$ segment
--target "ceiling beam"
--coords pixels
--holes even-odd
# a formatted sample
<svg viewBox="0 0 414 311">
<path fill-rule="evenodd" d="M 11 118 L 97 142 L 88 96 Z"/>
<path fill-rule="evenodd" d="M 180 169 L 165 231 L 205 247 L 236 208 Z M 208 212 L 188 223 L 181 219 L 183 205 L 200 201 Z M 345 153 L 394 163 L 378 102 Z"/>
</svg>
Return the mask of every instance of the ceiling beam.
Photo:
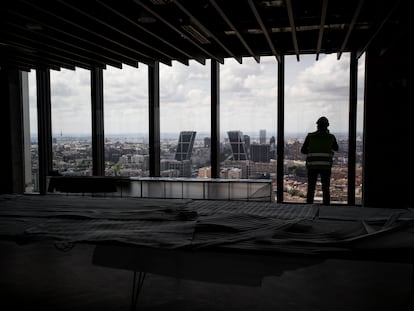
<svg viewBox="0 0 414 311">
<path fill-rule="evenodd" d="M 26 56 L 19 55 L 15 54 L 17 55 L 12 55 L 9 59 L 9 60 L 13 60 L 22 64 L 29 65 L 30 67 L 39 68 L 46 68 L 58 71 L 60 71 L 61 67 L 65 67 L 60 65 L 60 61 L 58 65 L 52 60 L 48 58 L 46 62 L 39 57 L 35 57 L 29 58 Z M 67 69 L 73 70 L 74 67 L 67 66 L 69 67 Z"/>
<path fill-rule="evenodd" d="M 276 50 L 271 39 L 268 31 L 264 24 L 264 23 L 253 1 L 254 0 L 248 0 L 249 5 L 256 19 L 260 26 L 270 48 L 277 61 L 279 62 L 281 61 L 280 52 L 276 51 Z"/>
<path fill-rule="evenodd" d="M 320 29 L 319 30 L 317 46 L 316 51 L 316 60 L 319 60 L 319 55 L 321 50 L 323 39 L 325 25 L 327 12 L 328 2 L 328 0 L 323 0 L 322 4 L 321 15 Z"/>
<path fill-rule="evenodd" d="M 293 9 L 291 0 L 286 0 L 286 4 L 288 13 L 289 23 L 290 23 L 292 39 L 295 52 L 297 60 L 298 61 L 300 60 L 299 55 L 299 49 L 297 40 L 296 29 L 293 13 Z"/>
<path fill-rule="evenodd" d="M 26 71 L 29 72 L 34 68 L 41 67 L 27 60 L 21 61 L 11 58 L 5 57 L 0 53 L 1 58 L 0 63 L 0 68 L 7 68 L 12 66 L 12 67 L 22 71 Z"/>
<path fill-rule="evenodd" d="M 224 59 L 216 56 L 205 49 L 194 41 L 188 36 L 183 32 L 164 18 L 141 1 L 139 0 L 134 0 L 134 2 L 142 7 L 149 12 L 158 19 L 170 28 L 176 32 L 183 38 L 185 39 L 200 50 L 211 58 L 223 64 L 224 63 Z"/>
<path fill-rule="evenodd" d="M 234 32 L 241 42 L 248 52 L 256 61 L 258 64 L 260 61 L 260 57 L 254 53 L 250 47 L 244 39 L 238 30 L 233 24 L 220 7 L 215 1 L 216 0 L 209 0 L 219 14 L 227 24 Z"/>
<path fill-rule="evenodd" d="M 94 36 L 102 39 L 107 42 L 110 42 L 117 46 L 129 51 L 135 55 L 136 61 L 138 60 L 143 63 L 149 64 L 153 64 L 153 60 L 146 55 L 135 50 L 130 47 L 109 38 L 99 33 L 88 28 L 82 26 L 78 23 L 74 21 L 68 19 L 64 17 L 51 12 L 42 7 L 36 5 L 31 2 L 29 2 L 22 0 L 22 2 L 47 15 L 51 16 L 60 20 L 86 33 L 88 33 Z M 97 47 L 103 48 L 103 46 L 93 42 L 93 44 L 99 46 Z M 87 40 L 82 38 L 85 42 L 92 43 Z M 127 57 L 124 53 L 120 55 Z M 50 23 L 46 25 L 50 28 Z M 79 36 L 75 38 L 81 39 Z M 114 50 L 109 49 L 112 51 Z"/>
<path fill-rule="evenodd" d="M 176 45 L 172 44 L 168 41 L 159 36 L 153 32 L 149 31 L 149 30 L 117 10 L 105 3 L 99 0 L 96 0 L 96 4 L 97 3 L 108 10 L 109 11 L 123 19 L 135 27 L 139 28 L 142 31 L 155 38 L 172 49 L 173 49 L 184 56 L 185 56 L 185 58 L 181 56 L 182 57 L 175 57 L 176 60 L 184 64 L 184 65 L 188 65 L 189 63 L 188 59 L 195 58 L 198 62 L 203 63 L 203 60 L 196 57 L 194 57 L 176 46 Z"/>
<path fill-rule="evenodd" d="M 18 17 L 29 21 L 42 27 L 46 29 L 50 29 L 61 35 L 60 39 L 57 39 L 56 36 L 52 37 L 37 31 L 37 34 L 46 37 L 52 38 L 54 41 L 61 42 L 76 49 L 76 50 L 85 52 L 99 58 L 103 59 L 107 59 L 108 64 L 115 67 L 118 67 L 117 63 L 123 62 L 124 63 L 134 67 L 138 67 L 138 61 L 135 59 L 107 48 L 104 46 L 96 44 L 78 36 L 72 34 L 48 24 L 46 24 L 36 19 L 30 18 L 20 13 L 8 11 Z M 87 45 L 95 47 L 97 52 L 90 50 L 84 47 L 82 47 Z M 104 55 L 102 52 L 98 52 L 104 50 L 108 52 Z M 74 39 L 73 43 L 69 42 Z M 115 55 L 119 56 L 117 59 Z M 79 43 L 75 42 L 78 41 Z"/>
<path fill-rule="evenodd" d="M 344 40 L 338 53 L 337 54 L 337 60 L 340 60 L 340 58 L 346 47 L 351 34 L 355 26 L 360 13 L 362 7 L 364 3 L 364 0 L 360 0 L 359 2 L 358 0 L 358 5 L 355 11 L 350 24 Z"/>
<path fill-rule="evenodd" d="M 127 33 L 116 27 L 115 27 L 99 18 L 88 13 L 83 10 L 78 8 L 71 4 L 70 4 L 63 0 L 57 0 L 58 2 L 67 7 L 86 17 L 90 20 L 92 20 L 116 32 L 121 35 L 126 37 L 135 42 L 145 47 L 152 51 L 149 54 L 153 55 L 153 53 L 160 55 L 162 57 L 157 57 L 157 60 L 167 65 L 171 66 L 171 60 L 172 56 L 165 53 L 159 50 L 156 50 L 155 48 L 148 44 Z M 148 55 L 141 53 L 149 58 L 153 57 Z"/>
<path fill-rule="evenodd" d="M 14 32 L 16 36 L 28 41 L 30 41 L 35 45 L 43 45 L 39 48 L 43 50 L 43 46 L 47 47 L 52 50 L 56 50 L 59 56 L 65 55 L 69 58 L 67 59 L 71 59 L 75 62 L 80 59 L 85 59 L 89 65 L 91 59 L 96 59 L 104 64 L 108 64 L 115 67 L 121 68 L 122 66 L 121 62 L 96 53 L 94 53 L 78 45 L 71 43 L 67 40 L 60 39 L 55 36 L 48 35 L 41 31 L 31 31 L 31 36 L 19 36 L 17 29 L 18 29 L 24 32 L 28 30 L 23 26 L 8 22 L 8 25 L 14 28 Z M 37 21 L 35 22 L 43 27 L 47 27 L 47 26 Z M 61 47 L 60 47 L 53 43 L 59 43 Z M 71 47 L 72 49 L 68 48 Z"/>
<path fill-rule="evenodd" d="M 381 31 L 384 27 L 386 23 L 390 20 L 390 18 L 394 13 L 400 5 L 401 0 L 397 0 L 392 8 L 388 13 L 385 18 L 381 19 L 381 23 L 380 24 L 377 28 L 373 35 L 369 38 L 367 42 L 361 50 L 357 52 L 356 57 L 358 59 L 363 55 L 368 48 L 371 43 L 375 38 Z"/>
<path fill-rule="evenodd" d="M 201 29 L 210 37 L 214 39 L 218 45 L 219 45 L 232 57 L 238 62 L 241 64 L 242 62 L 242 58 L 237 56 L 228 48 L 212 33 L 208 30 L 206 26 L 201 23 L 198 19 L 194 17 L 194 15 L 189 12 L 179 1 L 175 0 L 173 0 L 173 1 L 178 8 L 189 17 L 196 26 Z"/>
<path fill-rule="evenodd" d="M 81 68 L 88 69 L 92 67 L 91 63 L 87 61 L 86 62 L 78 59 L 74 59 L 73 57 L 69 57 L 65 52 L 58 49 L 54 47 L 52 47 L 56 52 L 49 50 L 50 46 L 42 44 L 41 45 L 37 41 L 26 38 L 19 35 L 15 33 L 13 36 L 21 41 L 8 40 L 8 42 L 11 46 L 15 46 L 23 48 L 29 50 L 35 49 L 31 55 L 37 54 L 40 50 L 50 57 L 51 63 L 53 63 L 54 58 L 57 62 L 61 61 L 63 68 L 65 64 L 76 66 Z M 102 64 L 99 66 L 103 67 L 106 65 Z"/>
</svg>

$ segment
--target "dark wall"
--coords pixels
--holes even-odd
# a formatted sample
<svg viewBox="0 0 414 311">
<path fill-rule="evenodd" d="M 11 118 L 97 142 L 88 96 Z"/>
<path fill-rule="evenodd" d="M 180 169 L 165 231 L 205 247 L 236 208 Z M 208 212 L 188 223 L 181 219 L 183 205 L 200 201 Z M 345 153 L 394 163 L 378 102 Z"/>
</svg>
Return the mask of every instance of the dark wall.
<svg viewBox="0 0 414 311">
<path fill-rule="evenodd" d="M 24 184 L 23 137 L 22 122 L 23 118 L 22 101 L 20 83 L 20 74 L 18 70 L 12 70 L 0 69 L 0 103 L 1 107 L 0 120 L 1 141 L 0 162 L 0 170 L 1 174 L 0 183 L 0 193 L 24 193 Z"/>
<path fill-rule="evenodd" d="M 363 198 L 365 206 L 391 207 L 396 208 L 414 206 L 414 189 L 413 185 L 414 175 L 413 155 L 411 149 L 414 139 L 414 120 L 412 111 L 414 107 L 414 61 L 409 49 L 402 40 L 394 43 L 392 47 L 385 49 L 374 48 L 367 51 L 366 59 L 365 114 L 365 142 L 364 181 Z"/>
</svg>

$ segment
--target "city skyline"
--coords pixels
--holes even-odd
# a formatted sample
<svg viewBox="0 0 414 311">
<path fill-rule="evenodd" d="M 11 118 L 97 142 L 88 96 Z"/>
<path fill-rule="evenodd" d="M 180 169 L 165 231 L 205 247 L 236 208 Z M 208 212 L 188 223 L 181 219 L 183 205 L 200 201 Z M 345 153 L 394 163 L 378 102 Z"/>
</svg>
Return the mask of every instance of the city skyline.
<svg viewBox="0 0 414 311">
<path fill-rule="evenodd" d="M 109 139 L 144 139 L 148 140 L 148 133 L 116 133 L 114 134 L 105 134 L 105 137 Z M 83 139 L 87 138 L 91 141 L 91 134 L 85 134 L 69 133 L 71 134 L 64 135 L 56 134 L 52 135 L 52 139 L 56 139 L 60 138 L 68 140 L 69 139 L 77 139 L 81 138 Z M 172 140 L 177 140 L 178 142 L 179 133 L 172 132 L 170 133 L 162 133 L 163 138 L 159 139 L 162 141 L 163 139 Z M 285 138 L 288 139 L 302 138 L 304 139 L 307 133 L 285 133 Z M 256 140 L 259 141 L 260 137 L 258 132 L 250 133 L 252 132 L 246 132 L 240 131 L 244 134 L 247 135 Z M 210 137 L 210 133 L 204 132 L 200 133 L 197 133 L 195 140 L 202 140 L 206 137 Z M 220 141 L 228 140 L 227 132 L 221 132 L 220 137 Z M 333 134 L 340 136 L 347 137 L 348 133 L 346 132 L 338 132 Z M 37 141 L 37 134 L 30 135 L 32 143 Z M 268 142 L 273 135 L 276 139 L 276 134 L 268 135 L 265 137 Z M 363 132 L 357 132 L 357 136 L 361 136 Z"/>
</svg>

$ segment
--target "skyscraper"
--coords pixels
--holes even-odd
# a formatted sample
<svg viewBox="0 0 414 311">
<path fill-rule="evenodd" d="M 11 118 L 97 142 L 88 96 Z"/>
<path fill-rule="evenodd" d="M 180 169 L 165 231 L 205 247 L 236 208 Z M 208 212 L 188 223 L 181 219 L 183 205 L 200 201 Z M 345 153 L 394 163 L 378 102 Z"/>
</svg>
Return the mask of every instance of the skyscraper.
<svg viewBox="0 0 414 311">
<path fill-rule="evenodd" d="M 274 136 L 273 135 L 270 139 L 270 158 L 272 159 L 276 159 L 276 140 Z"/>
<path fill-rule="evenodd" d="M 181 131 L 179 137 L 179 139 L 176 153 L 175 158 L 175 160 L 180 161 L 189 160 L 191 159 L 192 151 L 195 139 L 196 133 L 195 131 Z"/>
<path fill-rule="evenodd" d="M 260 162 L 265 163 L 270 161 L 271 156 L 270 149 L 270 145 L 268 144 L 252 144 L 251 147 L 251 155 L 250 159 L 254 162 Z"/>
<path fill-rule="evenodd" d="M 259 143 L 261 144 L 265 144 L 266 142 L 266 131 L 265 129 L 261 129 L 259 133 Z"/>
<path fill-rule="evenodd" d="M 204 140 L 204 147 L 206 148 L 210 148 L 211 146 L 211 138 L 209 137 L 205 137 Z"/>
<path fill-rule="evenodd" d="M 248 158 L 246 150 L 242 132 L 240 131 L 227 131 L 228 135 L 230 144 L 232 149 L 233 159 L 233 160 L 237 161 L 242 160 L 248 160 Z"/>
<path fill-rule="evenodd" d="M 247 156 L 248 159 L 250 159 L 250 136 L 245 134 L 243 136 L 243 140 L 245 144 L 245 149 Z"/>
</svg>

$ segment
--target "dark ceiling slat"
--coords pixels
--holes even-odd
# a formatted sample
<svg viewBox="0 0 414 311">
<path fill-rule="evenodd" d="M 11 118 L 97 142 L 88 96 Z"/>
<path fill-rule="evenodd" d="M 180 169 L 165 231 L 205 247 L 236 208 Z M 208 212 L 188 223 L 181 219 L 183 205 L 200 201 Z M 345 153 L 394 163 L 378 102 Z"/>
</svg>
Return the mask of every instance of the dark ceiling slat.
<svg viewBox="0 0 414 311">
<path fill-rule="evenodd" d="M 30 72 L 30 70 L 35 68 L 39 66 L 38 65 L 27 61 L 23 61 L 23 62 L 17 60 L 11 59 L 2 59 L 0 62 L 0 64 L 6 68 L 11 66 L 9 65 L 11 65 L 19 70 L 24 71 Z M 6 61 L 4 64 L 1 62 Z"/>
<path fill-rule="evenodd" d="M 46 47 L 50 50 L 57 50 L 58 55 L 62 56 L 66 55 L 68 59 L 72 60 L 74 63 L 77 62 L 86 64 L 90 64 L 92 59 L 96 59 L 98 63 L 107 64 L 118 68 L 122 68 L 121 62 L 115 60 L 104 56 L 95 54 L 86 49 L 81 47 L 81 46 L 70 43 L 70 41 L 66 41 L 55 37 L 50 36 L 40 31 L 32 31 L 29 33 L 34 34 L 26 37 L 20 36 L 16 33 L 15 35 L 25 40 L 33 42 L 34 45 L 38 45 L 41 44 Z M 23 26 L 8 22 L 8 26 L 9 25 L 13 27 L 22 31 L 27 31 Z M 44 27 L 48 26 L 40 22 L 29 19 Z M 61 48 L 56 45 L 51 43 L 59 43 L 66 48 Z M 21 17 L 23 15 L 17 14 Z M 41 37 L 44 40 L 40 40 Z M 73 49 L 69 49 L 70 46 Z"/>
<path fill-rule="evenodd" d="M 316 60 L 318 60 L 322 45 L 323 39 L 324 30 L 325 26 L 328 3 L 328 0 L 323 0 L 322 4 L 321 17 L 320 28 L 319 32 L 317 45 L 316 52 Z"/>
<path fill-rule="evenodd" d="M 39 53 L 33 54 L 22 53 L 19 51 L 27 49 L 30 47 L 20 44 L 9 45 L 9 49 L 13 52 L 8 54 L 8 60 L 13 59 L 18 60 L 22 63 L 26 63 L 29 66 L 41 68 L 47 68 L 59 71 L 61 67 L 72 70 L 76 67 L 71 64 L 62 63 L 61 59 L 57 59 L 47 54 L 42 53 L 38 54 Z"/>
<path fill-rule="evenodd" d="M 278 62 L 281 62 L 280 52 L 276 51 L 276 49 L 274 46 L 267 29 L 265 26 L 263 21 L 253 1 L 254 0 L 248 0 L 248 2 L 252 11 L 264 34 L 270 48 L 273 54 L 276 58 Z"/>
<path fill-rule="evenodd" d="M 364 3 L 364 0 L 360 0 L 359 2 L 358 0 L 358 5 L 356 9 L 355 10 L 352 20 L 350 24 L 344 40 L 338 53 L 337 54 L 337 59 L 339 60 L 347 45 L 349 39 L 357 21 L 359 15 L 361 11 L 361 9 Z"/>
<path fill-rule="evenodd" d="M 237 56 L 226 46 L 212 33 L 208 30 L 206 26 L 204 25 L 190 12 L 178 1 L 177 0 L 173 0 L 173 1 L 178 8 L 189 17 L 190 17 L 195 24 L 201 29 L 203 29 L 204 32 L 208 33 L 208 36 L 214 39 L 218 45 L 223 48 L 226 52 L 238 62 L 241 64 L 242 62 L 242 58 Z"/>
<path fill-rule="evenodd" d="M 51 29 L 57 33 L 62 35 L 62 39 L 53 38 L 54 41 L 61 42 L 63 41 L 66 45 L 74 48 L 79 51 L 78 56 L 81 51 L 86 52 L 86 55 L 95 55 L 94 57 L 99 60 L 102 60 L 103 62 L 115 67 L 120 67 L 119 63 L 123 62 L 124 63 L 134 67 L 138 67 L 138 62 L 134 59 L 117 52 L 109 49 L 101 45 L 96 44 L 87 40 L 74 35 L 56 27 L 50 24 L 46 24 L 36 19 L 31 18 L 21 13 L 11 11 L 9 12 L 25 20 L 27 20 L 44 28 Z M 101 51 L 100 54 L 84 47 L 85 46 L 94 46 L 97 51 Z M 41 34 L 44 36 L 48 36 L 38 31 L 38 35 Z M 107 51 L 108 53 L 103 54 L 102 51 L 103 50 Z M 118 55 L 118 59 L 115 58 L 117 54 Z M 68 39 L 66 41 L 63 39 Z"/>
<path fill-rule="evenodd" d="M 23 1 L 26 4 L 48 15 L 56 18 L 74 27 L 92 35 L 100 38 L 105 41 L 110 42 L 117 46 L 129 51 L 133 54 L 137 55 L 136 60 L 140 59 L 141 62 L 151 65 L 154 61 L 148 57 L 148 56 L 137 51 L 121 43 L 111 39 L 97 32 L 83 26 L 74 21 L 68 19 L 64 17 L 57 14 L 57 12 L 54 13 L 44 8 L 29 2 Z M 104 47 L 100 45 L 96 45 L 103 49 Z M 85 42 L 91 42 L 89 41 L 85 39 Z M 121 54 L 125 57 L 128 55 Z M 82 39 L 79 36 L 78 39 Z M 95 44 L 97 43 L 92 43 Z"/>
<path fill-rule="evenodd" d="M 189 64 L 188 59 L 192 58 L 192 56 L 175 45 L 166 40 L 152 32 L 147 29 L 136 22 L 132 20 L 125 15 L 120 12 L 107 4 L 99 0 L 96 0 L 97 4 L 98 4 L 110 11 L 114 14 L 125 20 L 142 31 L 162 42 L 164 44 L 173 49 L 181 54 L 187 58 L 180 57 L 176 57 L 177 61 L 178 61 L 186 65 L 188 65 Z M 195 58 L 198 62 L 203 63 L 203 60 L 199 59 L 198 58 L 198 61 L 196 56 Z"/>
<path fill-rule="evenodd" d="M 53 59 L 48 57 L 46 61 L 41 59 L 40 57 L 35 57 L 31 59 L 18 55 L 14 55 L 13 58 L 19 59 L 23 62 L 27 64 L 32 64 L 33 66 L 34 62 L 37 66 L 37 67 L 46 68 L 58 71 L 62 68 L 68 69 L 71 70 L 75 70 L 75 66 L 70 65 L 66 64 L 62 64 L 60 61 L 56 61 Z"/>
<path fill-rule="evenodd" d="M 10 12 L 21 18 L 25 19 L 44 28 L 48 28 L 62 35 L 72 39 L 64 41 L 67 46 L 76 47 L 76 49 L 87 53 L 87 54 L 95 55 L 94 57 L 98 59 L 107 59 L 106 62 L 112 66 L 116 67 L 120 67 L 119 63 L 123 62 L 131 66 L 138 67 L 138 62 L 134 59 L 125 56 L 115 51 L 110 50 L 103 46 L 95 44 L 94 43 L 74 35 L 63 30 L 55 27 L 49 24 L 46 24 L 36 19 L 34 19 L 20 13 L 10 11 Z M 88 45 L 95 46 L 97 50 L 101 51 L 101 54 L 94 52 L 83 47 L 83 45 L 87 46 Z M 115 59 L 114 56 L 109 56 L 107 53 L 103 56 L 102 49 L 112 54 L 120 55 L 121 59 Z M 53 38 L 54 41 L 62 41 L 61 39 Z M 46 36 L 45 34 L 42 35 Z"/>
<path fill-rule="evenodd" d="M 286 0 L 286 4 L 288 13 L 289 23 L 290 23 L 292 39 L 295 52 L 297 60 L 298 61 L 300 60 L 299 55 L 299 50 L 296 32 L 296 28 L 294 18 L 293 9 L 291 0 Z"/>
<path fill-rule="evenodd" d="M 241 35 L 239 31 L 233 24 L 220 7 L 215 1 L 216 0 L 209 0 L 219 14 L 227 24 L 235 33 L 243 45 L 249 53 L 256 61 L 258 64 L 260 61 L 260 57 L 254 53 L 247 43 Z"/>
<path fill-rule="evenodd" d="M 216 56 L 205 49 L 198 44 L 183 32 L 176 27 L 148 6 L 141 1 L 139 0 L 134 0 L 134 2 L 142 7 L 149 12 L 159 20 L 176 32 L 183 38 L 185 38 L 185 39 L 211 58 L 223 64 L 224 62 L 225 61 L 221 58 Z"/>
<path fill-rule="evenodd" d="M 357 52 L 356 57 L 358 60 L 368 48 L 371 43 L 377 36 L 388 22 L 393 14 L 394 14 L 397 8 L 399 8 L 401 0 L 397 0 L 394 5 L 393 7 L 388 13 L 386 17 L 382 19 L 380 24 L 377 28 L 373 35 L 367 40 L 367 42 L 360 51 Z"/>
<path fill-rule="evenodd" d="M 12 55 L 11 55 L 7 58 L 8 62 L 13 62 L 18 63 L 26 67 L 30 68 L 49 68 L 54 70 L 59 71 L 61 66 L 59 66 L 55 64 L 50 64 L 48 61 L 47 63 L 38 59 L 28 58 L 30 57 L 14 54 Z"/>
<path fill-rule="evenodd" d="M 75 66 L 87 69 L 91 69 L 91 64 L 86 62 L 63 56 L 61 52 L 57 54 L 46 49 L 42 46 L 41 52 L 46 54 L 52 64 L 55 61 L 62 64 L 62 67 L 66 66 Z M 20 41 L 9 40 L 8 42 L 15 46 L 24 48 L 29 50 L 35 48 L 37 52 L 41 49 L 36 48 L 36 45 L 33 43 L 34 41 L 18 35 L 14 33 L 14 37 L 20 39 Z M 29 43 L 21 42 L 25 41 Z M 102 63 L 101 66 L 105 66 Z"/>
<path fill-rule="evenodd" d="M 123 31 L 113 26 L 99 18 L 88 13 L 83 10 L 78 8 L 71 4 L 70 4 L 63 0 L 56 0 L 60 3 L 82 15 L 118 33 L 145 47 L 150 50 L 154 53 L 162 56 L 156 58 L 161 62 L 167 65 L 171 66 L 171 60 L 173 57 L 159 50 L 155 50 L 152 46 Z M 147 54 L 146 57 L 151 58 Z"/>
</svg>

